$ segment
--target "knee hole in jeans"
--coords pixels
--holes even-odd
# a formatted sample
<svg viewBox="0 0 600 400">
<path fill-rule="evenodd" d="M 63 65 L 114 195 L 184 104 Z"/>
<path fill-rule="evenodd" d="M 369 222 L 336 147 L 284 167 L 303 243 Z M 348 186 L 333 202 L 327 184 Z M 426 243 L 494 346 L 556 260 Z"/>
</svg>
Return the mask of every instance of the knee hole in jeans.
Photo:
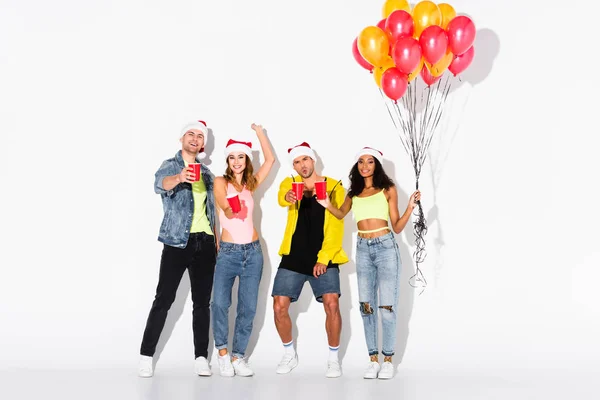
<svg viewBox="0 0 600 400">
<path fill-rule="evenodd" d="M 393 312 L 392 306 L 379 306 L 380 309 L 384 309 L 390 312 Z"/>
<path fill-rule="evenodd" d="M 369 302 L 360 302 L 360 306 L 361 312 L 363 315 L 368 315 L 373 314 L 373 310 Z"/>
</svg>

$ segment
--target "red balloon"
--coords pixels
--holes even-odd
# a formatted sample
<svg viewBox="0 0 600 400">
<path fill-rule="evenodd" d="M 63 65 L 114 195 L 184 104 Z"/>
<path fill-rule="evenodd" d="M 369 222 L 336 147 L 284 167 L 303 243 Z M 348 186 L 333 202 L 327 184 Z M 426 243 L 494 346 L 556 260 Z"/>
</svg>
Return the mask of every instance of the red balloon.
<svg viewBox="0 0 600 400">
<path fill-rule="evenodd" d="M 431 74 L 426 65 L 424 65 L 420 72 L 420 75 L 424 82 L 429 86 L 430 86 L 437 82 L 441 78 L 443 74 L 437 77 L 435 77 Z"/>
<path fill-rule="evenodd" d="M 373 65 L 372 65 L 365 60 L 360 53 L 357 44 L 357 38 L 356 37 L 353 43 L 352 52 L 355 59 L 358 64 L 369 71 L 372 72 L 373 68 Z"/>
<path fill-rule="evenodd" d="M 459 56 L 455 56 L 452 62 L 448 68 L 453 75 L 456 76 L 464 71 L 468 68 L 472 61 L 474 57 L 474 48 L 472 45 L 466 52 Z"/>
<path fill-rule="evenodd" d="M 461 55 L 467 51 L 473 45 L 476 34 L 475 25 L 469 17 L 463 16 L 457 16 L 451 20 L 447 27 L 448 37 L 448 44 L 452 52 L 456 55 Z"/>
<path fill-rule="evenodd" d="M 421 60 L 422 54 L 421 47 L 418 41 L 412 37 L 402 37 L 397 40 L 392 52 L 392 57 L 397 68 L 404 74 L 410 74 L 418 67 Z"/>
<path fill-rule="evenodd" d="M 448 39 L 447 34 L 440 26 L 432 25 L 422 31 L 419 41 L 421 46 L 424 59 L 431 64 L 434 64 L 441 60 L 445 54 L 448 46 Z"/>
<path fill-rule="evenodd" d="M 412 37 L 414 30 L 414 22 L 411 15 L 407 12 L 403 10 L 396 10 L 389 15 L 385 24 L 385 30 L 392 39 L 393 42 L 402 37 Z"/>
<path fill-rule="evenodd" d="M 407 89 L 408 84 L 407 77 L 401 71 L 394 67 L 392 67 L 385 71 L 382 76 L 381 81 L 381 85 L 382 89 L 388 98 L 396 101 L 403 96 Z"/>
<path fill-rule="evenodd" d="M 383 19 L 377 23 L 377 27 L 378 27 L 384 31 L 388 37 L 388 38 L 390 45 L 388 53 L 389 56 L 391 56 L 392 50 L 392 46 L 394 41 L 392 40 L 389 32 L 387 31 L 386 30 L 386 23 L 387 19 Z"/>
</svg>

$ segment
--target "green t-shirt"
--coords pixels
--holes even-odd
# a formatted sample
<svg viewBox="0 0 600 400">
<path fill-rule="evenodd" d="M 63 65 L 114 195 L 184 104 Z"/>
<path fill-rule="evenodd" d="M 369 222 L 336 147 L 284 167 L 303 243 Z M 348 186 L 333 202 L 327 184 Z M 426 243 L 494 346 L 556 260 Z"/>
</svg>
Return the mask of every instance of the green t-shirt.
<svg viewBox="0 0 600 400">
<path fill-rule="evenodd" d="M 208 234 L 213 235 L 211 230 L 209 221 L 206 215 L 206 208 L 207 190 L 202 178 L 198 181 L 192 183 L 192 191 L 194 202 L 194 207 L 193 216 L 190 233 L 204 232 Z M 186 167 L 189 165 L 185 162 Z"/>
</svg>

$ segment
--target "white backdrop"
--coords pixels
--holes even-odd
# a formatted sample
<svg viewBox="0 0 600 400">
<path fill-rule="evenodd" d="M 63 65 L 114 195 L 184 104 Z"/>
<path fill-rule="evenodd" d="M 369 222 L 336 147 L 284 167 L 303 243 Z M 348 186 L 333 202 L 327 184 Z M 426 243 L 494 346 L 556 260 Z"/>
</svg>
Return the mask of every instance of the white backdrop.
<svg viewBox="0 0 600 400">
<path fill-rule="evenodd" d="M 414 176 L 374 82 L 352 59 L 351 42 L 364 26 L 378 22 L 383 1 L 132 1 L 0 1 L 0 109 L 2 205 L 0 301 L 0 368 L 136 367 L 140 341 L 156 285 L 161 246 L 156 240 L 162 213 L 160 198 L 152 190 L 153 176 L 160 163 L 178 150 L 177 133 L 190 118 L 206 120 L 214 133 L 209 139 L 210 166 L 217 175 L 224 170 L 223 148 L 228 138 L 255 139 L 249 127 L 253 121 L 264 125 L 279 159 L 267 186 L 260 191 L 260 210 L 255 216 L 263 241 L 266 262 L 251 348 L 253 365 L 275 367 L 282 349 L 274 326 L 270 291 L 279 260 L 277 255 L 286 212 L 275 203 L 278 184 L 291 170 L 285 156 L 287 147 L 306 140 L 316 149 L 323 174 L 346 179 L 356 149 L 366 145 L 382 148 L 388 161 L 384 164 L 399 186 L 401 208 L 414 188 Z M 476 58 L 451 95 L 451 115 L 423 172 L 421 187 L 430 229 L 427 239 L 429 258 L 422 266 L 430 285 L 420 297 L 407 284 L 416 267 L 411 258 L 414 240 L 410 227 L 398 237 L 404 261 L 396 359 L 406 368 L 529 367 L 556 368 L 591 365 L 598 358 L 599 312 L 598 189 L 592 178 L 598 172 L 598 127 L 594 112 L 599 88 L 592 60 L 593 24 L 569 16 L 564 1 L 451 1 L 457 12 L 469 14 L 477 25 Z M 161 365 L 188 365 L 193 354 L 188 276 L 184 277 L 159 347 Z M 322 307 L 312 300 L 308 284 L 300 301 L 293 306 L 298 347 L 303 363 L 324 364 L 327 348 Z M 366 353 L 357 296 L 355 264 L 342 265 L 343 365 L 364 365 Z M 347 217 L 345 248 L 354 259 L 355 223 Z M 585 8 L 583 0 L 569 2 L 570 13 Z"/>
</svg>

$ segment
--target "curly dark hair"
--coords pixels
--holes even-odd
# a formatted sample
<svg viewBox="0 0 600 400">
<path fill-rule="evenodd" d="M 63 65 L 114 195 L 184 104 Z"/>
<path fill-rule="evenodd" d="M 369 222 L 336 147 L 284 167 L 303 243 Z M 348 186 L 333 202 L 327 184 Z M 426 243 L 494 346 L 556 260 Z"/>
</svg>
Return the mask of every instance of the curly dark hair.
<svg viewBox="0 0 600 400">
<path fill-rule="evenodd" d="M 395 186 L 393 181 L 385 172 L 380 162 L 375 157 L 374 159 L 375 167 L 373 175 L 373 187 L 381 189 L 388 189 L 391 187 Z M 347 195 L 351 198 L 360 194 L 365 187 L 365 182 L 358 169 L 358 162 L 356 162 L 349 173 L 350 185 Z"/>
</svg>

